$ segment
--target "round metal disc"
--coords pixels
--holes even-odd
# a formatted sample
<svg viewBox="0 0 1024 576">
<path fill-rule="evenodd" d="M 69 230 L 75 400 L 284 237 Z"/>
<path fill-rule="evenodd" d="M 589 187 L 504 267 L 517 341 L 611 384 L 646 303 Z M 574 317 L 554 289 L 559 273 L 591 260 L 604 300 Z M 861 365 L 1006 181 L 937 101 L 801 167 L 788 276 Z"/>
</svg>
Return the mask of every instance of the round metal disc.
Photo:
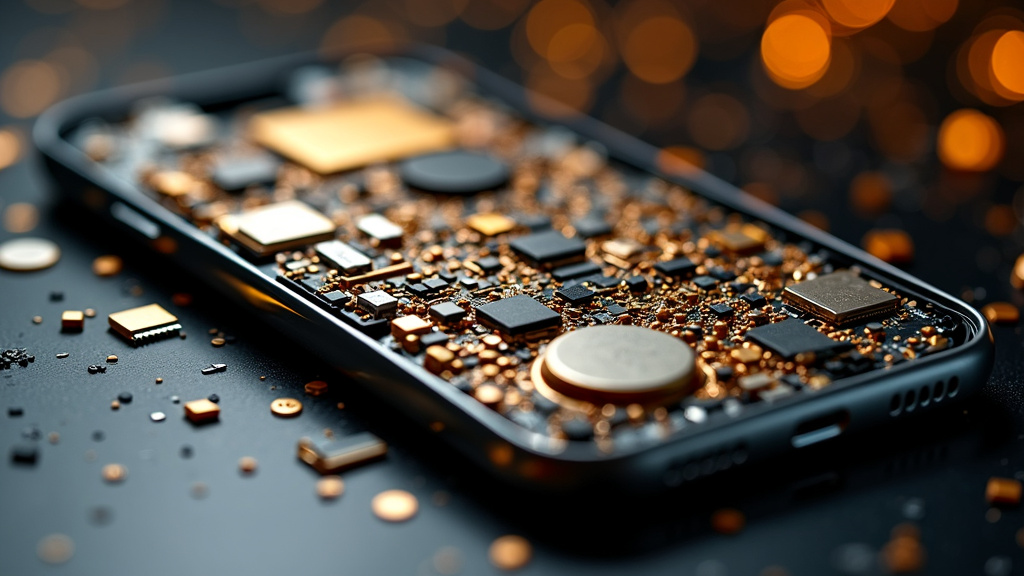
<svg viewBox="0 0 1024 576">
<path fill-rule="evenodd" d="M 690 391 L 699 380 L 696 376 L 695 354 L 685 342 L 662 332 L 637 326 L 610 325 L 589 327 L 566 333 L 553 340 L 544 354 L 541 372 L 546 384 L 558 392 L 572 398 L 599 403 L 644 403 L 681 395 Z"/>
<path fill-rule="evenodd" d="M 37 271 L 51 267 L 59 261 L 61 253 L 58 245 L 47 239 L 27 237 L 10 240 L 0 245 L 0 267 L 14 271 Z"/>
<path fill-rule="evenodd" d="M 446 194 L 469 194 L 495 189 L 505 184 L 509 177 L 509 170 L 505 163 L 490 155 L 477 152 L 456 150 L 420 156 L 406 160 L 400 167 L 400 173 L 404 182 L 410 187 L 428 192 Z"/>
</svg>

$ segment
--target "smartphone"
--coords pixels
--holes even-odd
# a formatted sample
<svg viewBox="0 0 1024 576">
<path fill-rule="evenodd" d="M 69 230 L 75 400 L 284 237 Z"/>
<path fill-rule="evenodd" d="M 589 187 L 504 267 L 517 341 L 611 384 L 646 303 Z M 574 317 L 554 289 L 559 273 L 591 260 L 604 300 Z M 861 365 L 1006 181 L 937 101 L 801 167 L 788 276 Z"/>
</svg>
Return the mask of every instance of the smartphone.
<svg viewBox="0 0 1024 576">
<path fill-rule="evenodd" d="M 969 305 L 703 172 L 667 158 L 658 148 L 564 108 L 439 48 L 417 47 L 377 54 L 299 55 L 84 95 L 59 104 L 39 118 L 33 136 L 59 191 L 91 212 L 204 279 L 284 336 L 300 343 L 422 427 L 504 481 L 545 491 L 605 487 L 648 491 L 675 487 L 959 401 L 982 386 L 992 366 L 992 341 L 985 319 Z"/>
</svg>

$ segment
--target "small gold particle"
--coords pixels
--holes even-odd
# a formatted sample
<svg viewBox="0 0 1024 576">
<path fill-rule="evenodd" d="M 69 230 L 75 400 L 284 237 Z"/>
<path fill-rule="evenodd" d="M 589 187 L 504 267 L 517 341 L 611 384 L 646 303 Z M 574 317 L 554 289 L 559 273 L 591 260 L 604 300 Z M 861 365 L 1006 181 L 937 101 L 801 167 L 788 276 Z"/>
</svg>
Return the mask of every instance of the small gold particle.
<svg viewBox="0 0 1024 576">
<path fill-rule="evenodd" d="M 200 424 L 214 421 L 219 418 L 220 408 L 217 404 L 208 399 L 204 398 L 185 403 L 184 408 L 186 417 L 194 424 Z"/>
<path fill-rule="evenodd" d="M 291 417 L 296 416 L 301 412 L 303 407 L 301 402 L 295 399 L 289 398 L 277 398 L 271 404 L 271 410 L 273 414 L 282 417 Z"/>
<path fill-rule="evenodd" d="M 317 380 L 306 383 L 304 386 L 305 393 L 314 396 L 320 396 L 328 391 L 328 385 L 326 382 Z"/>
<path fill-rule="evenodd" d="M 1019 290 L 1024 290 L 1024 253 L 1017 258 L 1017 259 L 1012 270 L 1010 281 L 1015 288 Z"/>
<path fill-rule="evenodd" d="M 372 499 L 371 506 L 374 513 L 378 518 L 390 522 L 405 522 L 415 516 L 418 510 L 418 502 L 415 496 L 408 492 L 401 490 L 388 490 L 378 494 Z"/>
<path fill-rule="evenodd" d="M 528 564 L 532 557 L 532 547 L 528 541 L 521 536 L 513 535 L 505 535 L 494 540 L 489 548 L 488 555 L 491 563 L 496 567 L 503 570 L 518 570 Z"/>
<path fill-rule="evenodd" d="M 240 472 L 245 475 L 249 475 L 254 474 L 258 467 L 258 461 L 254 458 L 249 456 L 245 456 L 240 459 L 238 464 Z"/>
<path fill-rule="evenodd" d="M 123 262 L 121 258 L 115 255 L 104 255 L 96 258 L 93 262 L 92 269 L 95 275 L 102 277 L 110 277 L 119 274 L 122 270 L 123 266 Z"/>
<path fill-rule="evenodd" d="M 266 376 L 260 376 L 260 380 L 263 381 L 267 380 L 266 379 Z"/>
<path fill-rule="evenodd" d="M 74 552 L 74 543 L 68 536 L 61 534 L 50 534 L 40 540 L 37 547 L 37 556 L 44 562 L 48 564 L 61 564 L 67 562 L 72 556 Z"/>
<path fill-rule="evenodd" d="M 316 491 L 319 497 L 326 500 L 331 500 L 336 499 L 342 495 L 344 491 L 344 482 L 339 476 L 326 476 L 318 480 L 316 486 Z"/>
<path fill-rule="evenodd" d="M 221 347 L 225 345 L 226 341 L 224 338 L 220 337 L 216 337 L 212 339 L 211 340 L 211 344 L 215 347 Z"/>
<path fill-rule="evenodd" d="M 37 315 L 32 318 L 32 322 L 35 324 L 41 324 L 43 320 L 43 318 L 42 317 Z"/>
<path fill-rule="evenodd" d="M 158 384 L 162 384 L 164 380 L 163 379 L 162 377 L 158 377 L 155 379 L 155 383 Z"/>
<path fill-rule="evenodd" d="M 1005 302 L 994 302 L 984 306 L 981 310 L 983 314 L 990 323 L 994 324 L 1013 325 L 1018 323 L 1020 316 L 1018 308 L 1012 304 Z"/>
<path fill-rule="evenodd" d="M 117 363 L 119 358 L 115 355 L 108 355 L 106 359 L 107 364 L 108 363 Z"/>
<path fill-rule="evenodd" d="M 110 406 L 112 410 L 118 410 L 120 407 L 120 402 L 117 400 L 113 400 Z"/>
<path fill-rule="evenodd" d="M 96 310 L 92 308 L 85 308 L 84 313 L 85 317 L 90 318 L 92 318 L 96 316 Z"/>
<path fill-rule="evenodd" d="M 65 310 L 61 316 L 61 329 L 66 332 L 77 331 L 81 331 L 84 327 L 84 315 L 82 311 L 74 310 Z"/>
<path fill-rule="evenodd" d="M 127 469 L 121 464 L 112 463 L 104 466 L 102 470 L 102 478 L 109 483 L 119 483 L 125 480 L 127 475 Z"/>
</svg>

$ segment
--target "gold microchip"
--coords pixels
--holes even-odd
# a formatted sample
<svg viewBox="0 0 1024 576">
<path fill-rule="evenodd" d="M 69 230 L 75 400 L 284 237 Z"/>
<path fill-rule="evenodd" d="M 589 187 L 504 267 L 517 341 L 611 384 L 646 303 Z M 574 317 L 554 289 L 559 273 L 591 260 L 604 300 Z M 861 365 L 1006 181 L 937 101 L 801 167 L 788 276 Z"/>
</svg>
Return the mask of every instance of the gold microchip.
<svg viewBox="0 0 1024 576">
<path fill-rule="evenodd" d="M 178 333 L 181 327 L 176 317 L 157 304 L 148 305 L 119 312 L 113 313 L 108 316 L 108 322 L 112 329 L 130 342 L 135 345 L 143 344 L 155 339 L 169 336 Z"/>
<path fill-rule="evenodd" d="M 515 222 L 511 219 L 500 214 L 490 213 L 485 214 L 476 214 L 469 216 L 466 220 L 466 225 L 470 228 L 478 232 L 487 236 L 494 236 L 511 231 L 515 226 Z"/>
<path fill-rule="evenodd" d="M 408 156 L 449 148 L 453 142 L 453 126 L 450 121 L 418 108 L 396 97 L 385 97 L 339 103 L 329 107 L 316 109 L 292 108 L 274 110 L 255 114 L 250 123 L 250 133 L 255 141 L 321 174 L 328 174 L 355 168 L 376 162 L 400 159 Z"/>
<path fill-rule="evenodd" d="M 184 405 L 185 415 L 192 423 L 199 424 L 208 422 L 219 419 L 220 408 L 217 404 L 206 398 L 188 402 Z"/>
<path fill-rule="evenodd" d="M 394 338 L 399 341 L 404 340 L 406 336 L 413 335 L 421 335 L 431 332 L 432 323 L 417 316 L 411 315 L 394 319 L 391 323 L 391 332 Z"/>
<path fill-rule="evenodd" d="M 317 242 L 333 239 L 336 226 L 329 218 L 300 201 L 292 200 L 260 207 L 239 215 L 218 219 L 217 224 L 223 232 L 258 255 L 263 256 Z"/>
<path fill-rule="evenodd" d="M 764 230 L 752 224 L 747 223 L 743 224 L 734 224 L 720 230 L 714 230 L 708 233 L 708 238 L 713 242 L 719 245 L 726 251 L 738 254 L 748 254 L 757 252 L 763 249 L 768 235 Z"/>
</svg>

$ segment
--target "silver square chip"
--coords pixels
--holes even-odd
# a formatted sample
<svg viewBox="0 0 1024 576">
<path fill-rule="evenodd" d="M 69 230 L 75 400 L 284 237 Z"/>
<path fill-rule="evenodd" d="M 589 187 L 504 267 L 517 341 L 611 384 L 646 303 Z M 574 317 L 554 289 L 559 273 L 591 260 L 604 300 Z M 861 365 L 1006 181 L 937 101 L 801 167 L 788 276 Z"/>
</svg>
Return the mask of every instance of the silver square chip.
<svg viewBox="0 0 1024 576">
<path fill-rule="evenodd" d="M 854 273 L 847 270 L 842 270 L 794 285 L 786 287 L 783 293 L 783 301 L 787 304 L 794 306 L 834 325 L 841 326 L 879 316 L 893 313 L 899 306 L 900 299 L 892 294 L 874 287 Z"/>
</svg>

